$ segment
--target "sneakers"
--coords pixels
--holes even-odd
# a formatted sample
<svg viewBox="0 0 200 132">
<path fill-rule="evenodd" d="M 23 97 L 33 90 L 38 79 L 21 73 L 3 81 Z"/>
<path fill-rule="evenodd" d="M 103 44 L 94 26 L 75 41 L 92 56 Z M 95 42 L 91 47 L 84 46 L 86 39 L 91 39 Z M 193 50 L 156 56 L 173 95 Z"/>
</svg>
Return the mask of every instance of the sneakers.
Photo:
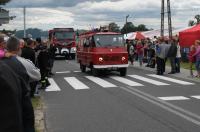
<svg viewBox="0 0 200 132">
<path fill-rule="evenodd" d="M 175 74 L 175 72 L 170 72 L 167 74 Z"/>
</svg>

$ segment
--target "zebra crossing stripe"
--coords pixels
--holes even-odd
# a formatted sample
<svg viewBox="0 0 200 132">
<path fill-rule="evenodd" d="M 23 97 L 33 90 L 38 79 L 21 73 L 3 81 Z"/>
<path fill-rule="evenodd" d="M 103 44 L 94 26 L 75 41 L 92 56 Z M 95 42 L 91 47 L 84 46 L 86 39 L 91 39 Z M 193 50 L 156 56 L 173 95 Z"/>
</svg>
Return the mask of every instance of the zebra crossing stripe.
<svg viewBox="0 0 200 132">
<path fill-rule="evenodd" d="M 82 71 L 72 71 L 75 73 L 80 73 Z"/>
<path fill-rule="evenodd" d="M 76 78 L 74 77 L 66 77 L 64 78 L 74 89 L 79 90 L 84 89 L 88 89 L 90 88 Z"/>
<path fill-rule="evenodd" d="M 134 75 L 127 75 L 129 76 L 136 79 L 146 82 L 159 86 L 160 86 L 171 85 L 166 83 L 165 83 L 151 79 L 143 77 L 144 76 Z"/>
<path fill-rule="evenodd" d="M 117 81 L 125 84 L 131 86 L 145 86 L 141 84 L 127 79 L 125 78 L 120 77 L 116 76 L 111 76 L 113 77 L 109 77 Z"/>
<path fill-rule="evenodd" d="M 50 78 L 48 79 L 51 85 L 44 90 L 47 92 L 60 91 L 61 91 L 61 90 L 56 83 L 52 78 Z"/>
<path fill-rule="evenodd" d="M 70 71 L 63 71 L 61 72 L 55 72 L 58 74 L 70 73 Z"/>
<path fill-rule="evenodd" d="M 153 74 L 149 74 L 148 76 L 149 76 L 160 79 L 167 81 L 168 81 L 179 84 L 184 85 L 194 85 L 194 83 L 190 83 L 190 82 L 183 81 L 176 79 L 171 78 L 163 76 L 161 76 Z"/>
<path fill-rule="evenodd" d="M 189 100 L 191 99 L 183 96 L 172 96 L 170 97 L 158 97 L 159 99 L 167 101 L 171 101 L 182 100 Z"/>
<path fill-rule="evenodd" d="M 191 96 L 191 97 L 196 99 L 200 99 L 200 95 L 195 95 L 197 96 Z"/>
<path fill-rule="evenodd" d="M 86 76 L 86 78 L 99 85 L 103 87 L 104 88 L 117 87 L 117 86 L 109 82 L 97 77 L 90 76 Z"/>
</svg>

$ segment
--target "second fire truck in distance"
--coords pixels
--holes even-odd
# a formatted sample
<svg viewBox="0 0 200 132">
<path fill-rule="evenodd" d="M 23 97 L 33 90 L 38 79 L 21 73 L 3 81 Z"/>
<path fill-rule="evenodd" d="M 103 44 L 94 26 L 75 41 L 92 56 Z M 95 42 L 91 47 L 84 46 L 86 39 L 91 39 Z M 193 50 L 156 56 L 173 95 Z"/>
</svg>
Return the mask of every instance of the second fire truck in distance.
<svg viewBox="0 0 200 132">
<path fill-rule="evenodd" d="M 56 54 L 57 55 L 65 56 L 67 58 L 75 59 L 76 51 L 76 43 L 75 38 L 76 40 L 76 34 L 73 28 L 55 28 L 49 31 L 49 39 L 51 43 L 55 46 L 56 46 L 57 49 Z"/>
<path fill-rule="evenodd" d="M 124 36 L 119 33 L 111 32 L 100 32 L 94 31 L 90 32 L 87 32 L 79 35 L 79 42 L 77 46 L 77 60 L 79 64 L 80 62 L 80 68 L 82 72 L 86 72 L 86 68 L 90 68 L 94 76 L 97 76 L 101 71 L 106 70 L 110 70 L 119 71 L 119 72 L 121 76 L 125 76 L 127 71 L 128 63 L 128 54 L 126 49 L 124 46 L 124 41 L 123 37 Z"/>
</svg>

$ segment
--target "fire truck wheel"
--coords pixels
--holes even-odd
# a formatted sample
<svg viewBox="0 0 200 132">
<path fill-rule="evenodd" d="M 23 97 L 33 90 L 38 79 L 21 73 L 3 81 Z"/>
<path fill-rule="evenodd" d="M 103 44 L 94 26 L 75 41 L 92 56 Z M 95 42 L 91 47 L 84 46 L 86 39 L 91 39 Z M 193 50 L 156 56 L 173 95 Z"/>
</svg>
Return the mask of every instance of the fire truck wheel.
<svg viewBox="0 0 200 132">
<path fill-rule="evenodd" d="M 122 68 L 118 71 L 120 71 L 120 76 L 126 76 L 127 70 L 127 68 Z"/>
<path fill-rule="evenodd" d="M 92 73 L 93 76 L 98 76 L 99 74 L 99 70 L 94 68 L 91 69 Z"/>
<path fill-rule="evenodd" d="M 71 59 L 74 60 L 75 58 L 75 54 L 71 54 Z"/>
<path fill-rule="evenodd" d="M 81 64 L 80 62 L 80 68 L 82 72 L 86 72 L 86 66 Z"/>
</svg>

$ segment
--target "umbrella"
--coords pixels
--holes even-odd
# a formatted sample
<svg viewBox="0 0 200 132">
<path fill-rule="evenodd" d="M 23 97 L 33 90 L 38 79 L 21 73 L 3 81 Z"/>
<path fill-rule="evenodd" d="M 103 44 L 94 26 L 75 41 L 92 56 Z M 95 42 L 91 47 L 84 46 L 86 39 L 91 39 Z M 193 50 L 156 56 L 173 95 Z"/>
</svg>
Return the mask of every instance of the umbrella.
<svg viewBox="0 0 200 132">
<path fill-rule="evenodd" d="M 133 32 L 135 33 L 131 33 L 133 34 L 131 35 L 126 39 L 131 40 L 136 39 L 140 40 L 145 39 L 145 36 L 140 32 Z"/>
</svg>

